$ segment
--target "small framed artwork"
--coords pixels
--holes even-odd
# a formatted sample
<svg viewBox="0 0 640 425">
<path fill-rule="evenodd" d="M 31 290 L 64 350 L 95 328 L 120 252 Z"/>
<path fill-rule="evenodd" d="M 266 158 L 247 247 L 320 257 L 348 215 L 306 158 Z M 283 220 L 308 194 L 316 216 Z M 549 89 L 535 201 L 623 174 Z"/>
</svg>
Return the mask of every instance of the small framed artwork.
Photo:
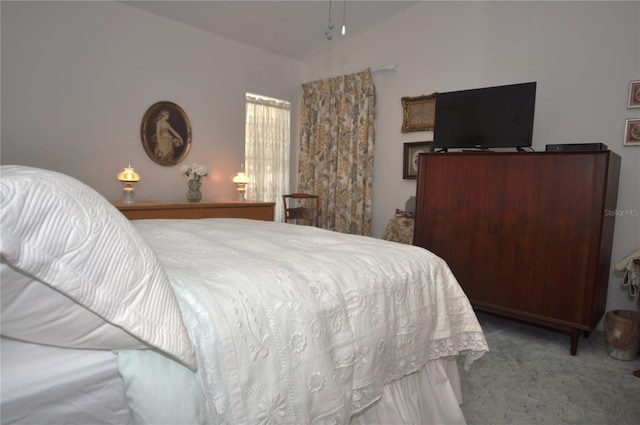
<svg viewBox="0 0 640 425">
<path fill-rule="evenodd" d="M 625 126 L 624 145 L 636 146 L 640 146 L 640 119 L 627 119 Z"/>
<path fill-rule="evenodd" d="M 401 99 L 403 110 L 403 121 L 401 131 L 404 133 L 409 132 L 433 130 L 435 122 L 436 100 L 437 93 L 415 97 L 402 97 Z"/>
<path fill-rule="evenodd" d="M 180 163 L 186 156 L 190 148 L 192 135 L 191 125 L 187 116 L 183 109 L 175 103 L 167 101 L 160 101 L 148 108 L 143 117 L 141 128 L 141 137 L 143 146 L 148 156 L 155 162 L 161 165 L 168 166 Z"/>
<path fill-rule="evenodd" d="M 629 89 L 628 108 L 640 108 L 640 80 L 635 81 L 631 81 L 629 85 Z"/>
<path fill-rule="evenodd" d="M 418 170 L 418 159 L 420 153 L 426 153 L 432 151 L 431 141 L 427 141 L 425 142 L 414 142 L 404 143 L 403 166 L 403 179 L 416 179 Z"/>
</svg>

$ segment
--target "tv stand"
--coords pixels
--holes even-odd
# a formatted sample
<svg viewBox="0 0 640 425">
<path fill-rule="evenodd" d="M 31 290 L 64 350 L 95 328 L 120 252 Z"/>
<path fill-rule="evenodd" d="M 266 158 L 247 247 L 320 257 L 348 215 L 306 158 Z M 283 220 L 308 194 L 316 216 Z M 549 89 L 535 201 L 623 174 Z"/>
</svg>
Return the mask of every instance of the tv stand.
<svg viewBox="0 0 640 425">
<path fill-rule="evenodd" d="M 482 154 L 452 152 L 446 155 L 420 154 L 415 217 L 414 244 L 426 248 L 447 262 L 475 309 L 512 318 L 566 332 L 570 335 L 570 353 L 575 356 L 581 333 L 593 330 L 605 312 L 615 216 L 606 212 L 616 210 L 621 157 L 610 151 L 556 152 L 518 152 L 513 151 Z"/>
</svg>

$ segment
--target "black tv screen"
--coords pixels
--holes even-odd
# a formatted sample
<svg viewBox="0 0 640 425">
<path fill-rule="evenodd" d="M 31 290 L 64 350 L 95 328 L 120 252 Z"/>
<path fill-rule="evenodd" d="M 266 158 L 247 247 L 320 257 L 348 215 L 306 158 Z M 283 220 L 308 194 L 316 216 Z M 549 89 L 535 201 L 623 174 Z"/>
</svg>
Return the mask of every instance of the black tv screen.
<svg viewBox="0 0 640 425">
<path fill-rule="evenodd" d="M 440 93 L 436 97 L 433 149 L 446 150 L 452 148 L 470 148 L 481 149 L 513 147 L 517 148 L 530 147 L 532 143 L 536 91 L 536 82 Z"/>
</svg>

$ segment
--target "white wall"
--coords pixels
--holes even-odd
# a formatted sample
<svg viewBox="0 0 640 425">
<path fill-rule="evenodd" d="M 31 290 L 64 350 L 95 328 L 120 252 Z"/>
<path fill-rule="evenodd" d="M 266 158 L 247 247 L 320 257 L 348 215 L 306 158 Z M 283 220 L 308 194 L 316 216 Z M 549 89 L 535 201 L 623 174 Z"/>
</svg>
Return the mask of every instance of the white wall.
<svg viewBox="0 0 640 425">
<path fill-rule="evenodd" d="M 388 64 L 398 64 L 398 71 L 374 73 L 374 80 L 378 96 L 378 111 L 373 194 L 373 234 L 380 237 L 396 208 L 403 208 L 406 200 L 415 193 L 415 181 L 402 180 L 402 151 L 404 142 L 432 140 L 432 132 L 401 133 L 402 116 L 401 97 L 472 88 L 534 81 L 538 82 L 533 148 L 538 151 L 544 150 L 546 144 L 563 143 L 603 142 L 622 157 L 619 197 L 613 252 L 614 263 L 640 246 L 640 147 L 622 146 L 625 118 L 640 117 L 640 110 L 626 108 L 629 81 L 640 79 L 640 2 L 423 2 L 405 11 L 343 46 L 305 65 L 305 82 Z M 637 307 L 620 285 L 621 275 L 611 272 L 607 309 Z"/>
<path fill-rule="evenodd" d="M 2 2 L 2 164 L 12 163 L 51 169 L 71 175 L 87 183 L 109 199 L 121 199 L 121 186 L 115 177 L 131 156 L 132 164 L 142 177 L 136 188 L 137 199 L 183 200 L 187 190 L 186 177 L 180 173 L 180 165 L 195 162 L 206 165 L 210 173 L 202 187 L 204 199 L 235 198 L 235 187 L 231 181 L 244 159 L 245 91 L 249 88 L 298 102 L 302 64 L 298 62 L 178 23 L 117 2 Z M 173 166 L 159 166 L 146 155 L 140 140 L 140 124 L 145 111 L 154 103 L 163 100 L 175 102 L 184 109 L 189 118 L 193 133 L 191 149 L 183 163 Z"/>
</svg>

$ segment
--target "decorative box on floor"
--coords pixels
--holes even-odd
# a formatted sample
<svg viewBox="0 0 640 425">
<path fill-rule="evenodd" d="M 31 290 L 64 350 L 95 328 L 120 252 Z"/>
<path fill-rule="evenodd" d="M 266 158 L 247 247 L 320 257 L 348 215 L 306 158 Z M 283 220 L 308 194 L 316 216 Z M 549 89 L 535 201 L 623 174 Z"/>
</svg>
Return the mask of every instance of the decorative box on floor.
<svg viewBox="0 0 640 425">
<path fill-rule="evenodd" d="M 621 360 L 634 360 L 637 356 L 638 352 L 640 313 L 628 310 L 614 310 L 606 313 L 605 318 L 605 331 L 607 342 L 607 353 L 612 357 Z"/>
</svg>

